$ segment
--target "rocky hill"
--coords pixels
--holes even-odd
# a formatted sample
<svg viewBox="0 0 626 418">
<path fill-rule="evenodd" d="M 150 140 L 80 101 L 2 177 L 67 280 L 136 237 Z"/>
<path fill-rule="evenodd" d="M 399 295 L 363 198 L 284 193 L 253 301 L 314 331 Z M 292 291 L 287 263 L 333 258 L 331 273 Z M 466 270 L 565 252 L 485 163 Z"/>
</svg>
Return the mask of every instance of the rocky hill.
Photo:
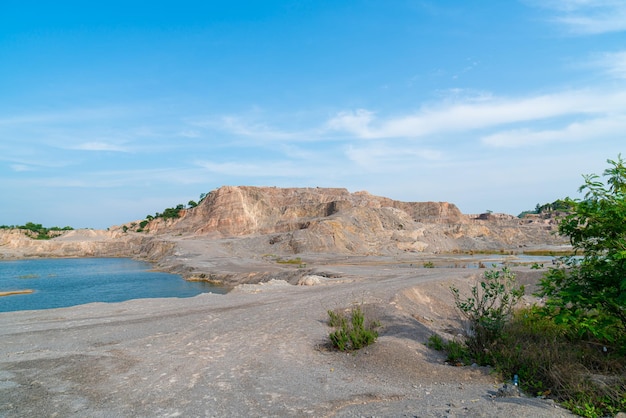
<svg viewBox="0 0 626 418">
<path fill-rule="evenodd" d="M 556 221 L 547 219 L 519 219 L 510 215 L 495 214 L 465 215 L 453 204 L 444 202 L 402 202 L 361 192 L 351 193 L 343 188 L 293 188 L 226 186 L 212 192 L 195 208 L 182 210 L 176 219 L 153 219 L 144 229 L 152 236 L 175 235 L 217 240 L 231 238 L 252 242 L 257 251 L 293 254 L 315 252 L 369 255 L 403 252 L 430 252 L 434 253 L 456 251 L 513 249 L 534 246 L 556 245 L 564 243 L 563 238 L 555 235 Z"/>
<path fill-rule="evenodd" d="M 515 250 L 564 244 L 565 240 L 555 234 L 557 222 L 553 219 L 531 218 L 519 219 L 510 215 L 498 214 L 464 215 L 454 204 L 443 202 L 402 202 L 361 192 L 351 193 L 343 188 L 281 188 L 271 187 L 225 186 L 210 192 L 196 208 L 180 210 L 180 218 L 168 219 L 154 218 L 138 233 L 127 227 L 138 223 L 112 227 L 107 231 L 80 230 L 67 232 L 51 240 L 33 240 L 24 233 L 14 230 L 0 230 L 0 257 L 67 256 L 129 256 L 158 260 L 174 248 L 173 240 L 185 239 L 219 243 L 228 242 L 228 247 L 240 254 L 286 254 L 325 253 L 355 255 L 391 255 L 409 252 L 440 253 L 460 251 Z"/>
<path fill-rule="evenodd" d="M 439 254 L 491 251 L 517 253 L 529 248 L 545 248 L 566 244 L 566 239 L 555 234 L 557 224 L 555 220 L 537 217 L 520 219 L 510 215 L 496 214 L 463 215 L 454 204 L 443 202 L 402 202 L 361 192 L 351 193 L 345 189 L 310 188 L 240 187 L 227 186 L 213 191 L 194 208 L 181 210 L 178 218 L 158 218 L 143 222 L 137 221 L 100 231 L 88 230 L 66 231 L 51 240 L 34 240 L 21 230 L 0 230 L 0 259 L 39 257 L 131 257 L 154 262 L 158 269 L 178 273 L 188 278 L 210 278 L 225 284 L 250 283 L 270 280 L 278 277 L 293 282 L 314 271 L 282 264 L 276 260 L 305 260 L 304 264 L 321 264 L 321 260 L 357 258 L 364 256 L 379 256 L 391 260 L 414 260 Z"/>
</svg>

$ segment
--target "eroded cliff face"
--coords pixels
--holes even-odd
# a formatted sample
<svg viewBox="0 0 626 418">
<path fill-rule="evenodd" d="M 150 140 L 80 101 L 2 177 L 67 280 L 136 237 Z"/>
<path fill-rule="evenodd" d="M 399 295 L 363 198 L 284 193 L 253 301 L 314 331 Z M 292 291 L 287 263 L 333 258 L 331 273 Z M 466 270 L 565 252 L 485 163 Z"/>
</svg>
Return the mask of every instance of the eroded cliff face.
<svg viewBox="0 0 626 418">
<path fill-rule="evenodd" d="M 402 202 L 361 192 L 352 193 L 342 188 L 291 188 L 228 186 L 213 191 L 195 208 L 182 211 L 181 218 L 164 221 L 160 219 L 151 222 L 147 227 L 154 236 L 174 234 L 215 239 L 237 238 L 254 242 L 253 246 L 259 251 L 292 253 L 323 252 L 354 254 L 392 254 L 398 252 L 444 252 L 458 250 L 483 250 L 564 243 L 563 239 L 554 235 L 555 223 L 522 220 L 509 215 L 471 216 L 462 214 L 454 204 L 443 202 Z"/>
<path fill-rule="evenodd" d="M 177 250 L 184 241 L 195 241 L 210 244 L 214 252 L 219 246 L 225 255 L 244 258 L 267 254 L 292 254 L 319 253 L 357 255 L 390 255 L 414 252 L 436 253 L 456 251 L 518 249 L 528 246 L 542 246 L 564 244 L 565 240 L 555 234 L 556 221 L 548 219 L 521 219 L 508 215 L 463 215 L 454 204 L 443 202 L 402 202 L 361 192 L 352 193 L 342 188 L 291 188 L 228 186 L 213 191 L 195 208 L 181 211 L 181 217 L 176 219 L 155 219 L 144 228 L 145 232 L 125 232 L 123 226 L 113 227 L 108 231 L 81 230 L 65 232 L 60 236 L 47 241 L 34 240 L 26 236 L 23 231 L 0 231 L 0 257 L 51 257 L 118 256 L 134 257 L 155 261 L 176 258 Z"/>
<path fill-rule="evenodd" d="M 137 234 L 126 234 L 119 232 L 83 229 L 64 232 L 57 237 L 49 240 L 37 240 L 30 237 L 25 231 L 14 229 L 10 230 L 0 230 L 0 259 L 48 257 L 133 257 L 145 259 L 154 262 L 172 251 L 174 245 L 168 242 Z"/>
<path fill-rule="evenodd" d="M 182 217 L 177 220 L 165 221 L 158 219 L 149 224 L 148 229 L 154 233 L 168 233 L 174 231 L 188 234 L 227 237 L 275 233 L 306 229 L 313 223 L 347 214 L 352 217 L 366 216 L 364 227 L 373 216 L 379 220 L 374 223 L 388 222 L 422 222 L 450 224 L 464 222 L 463 216 L 455 205 L 443 202 L 401 202 L 363 192 L 351 193 L 341 188 L 288 188 L 235 186 L 225 186 L 210 193 L 196 208 L 182 211 Z M 397 209 L 398 221 L 390 220 L 388 216 L 383 216 L 381 210 Z M 354 209 L 361 209 L 358 214 L 354 213 Z"/>
</svg>

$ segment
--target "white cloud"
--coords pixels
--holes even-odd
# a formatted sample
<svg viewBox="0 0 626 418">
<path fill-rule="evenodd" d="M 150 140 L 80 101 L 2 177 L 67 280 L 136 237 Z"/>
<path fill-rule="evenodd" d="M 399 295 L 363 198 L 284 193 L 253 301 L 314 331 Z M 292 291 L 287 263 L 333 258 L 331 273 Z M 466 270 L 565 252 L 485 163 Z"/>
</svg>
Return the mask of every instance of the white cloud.
<svg viewBox="0 0 626 418">
<path fill-rule="evenodd" d="M 626 115 L 619 115 L 621 116 L 587 120 L 587 121 L 571 123 L 560 129 L 542 130 L 521 129 L 499 132 L 482 138 L 482 142 L 486 145 L 497 147 L 517 147 L 543 144 L 557 142 L 587 141 L 602 138 L 607 138 L 616 137 L 621 132 L 626 131 Z"/>
<path fill-rule="evenodd" d="M 19 172 L 32 171 L 33 169 L 32 167 L 24 164 L 11 164 L 10 166 L 13 171 Z"/>
<path fill-rule="evenodd" d="M 132 188 L 136 187 L 145 188 L 154 185 L 172 185 L 177 187 L 185 185 L 206 184 L 206 171 L 196 167 L 188 167 L 180 168 L 172 167 L 168 168 L 83 171 L 78 173 L 63 171 L 57 171 L 50 175 L 42 176 L 35 178 L 16 178 L 6 181 L 4 185 L 10 184 L 20 188 L 43 187 L 47 189 L 87 188 L 107 189 L 114 188 Z"/>
<path fill-rule="evenodd" d="M 18 172 L 29 171 L 35 171 L 51 169 L 61 169 L 69 166 L 73 163 L 70 160 L 57 156 L 52 159 L 50 154 L 43 152 L 38 153 L 32 152 L 23 152 L 23 150 L 17 150 L 12 156 L 9 152 L 4 153 L 0 153 L 0 161 L 6 161 L 11 169 Z"/>
<path fill-rule="evenodd" d="M 70 149 L 88 151 L 100 151 L 123 152 L 128 152 L 128 148 L 115 144 L 103 142 L 95 141 L 93 142 L 88 142 L 79 144 L 70 148 Z"/>
<path fill-rule="evenodd" d="M 14 116 L 6 116 L 0 119 L 0 126 L 44 124 L 57 125 L 69 122 L 99 120 L 128 118 L 130 114 L 135 116 L 137 112 L 125 107 L 103 107 L 99 108 L 71 109 L 66 109 L 62 111 L 33 113 Z"/>
<path fill-rule="evenodd" d="M 443 154 L 441 151 L 425 148 L 413 148 L 409 146 L 392 146 L 380 143 L 370 144 L 358 146 L 352 145 L 347 147 L 346 152 L 346 157 L 351 161 L 368 171 L 388 172 L 400 170 L 404 170 L 408 166 L 414 166 L 416 162 L 431 161 L 437 161 L 443 159 Z"/>
<path fill-rule="evenodd" d="M 437 96 L 446 101 L 452 103 L 461 101 L 470 103 L 473 102 L 475 103 L 486 102 L 493 99 L 493 94 L 490 92 L 481 90 L 455 87 L 436 91 Z"/>
<path fill-rule="evenodd" d="M 202 137 L 201 133 L 196 130 L 188 129 L 187 130 L 183 130 L 178 133 L 178 136 L 186 138 L 191 138 L 193 139 Z"/>
<path fill-rule="evenodd" d="M 598 56 L 593 65 L 600 67 L 605 70 L 608 75 L 614 78 L 622 79 L 626 79 L 626 51 L 620 51 L 616 52 L 610 52 L 604 53 Z"/>
<path fill-rule="evenodd" d="M 254 162 L 245 163 L 235 162 L 224 162 L 198 161 L 197 165 L 213 173 L 236 177 L 249 177 L 253 178 L 268 177 L 301 177 L 305 170 L 300 166 L 291 162 L 286 161 L 280 162 L 272 162 L 270 161 L 258 163 Z M 309 170 L 306 175 L 310 174 Z"/>
<path fill-rule="evenodd" d="M 566 27 L 570 32 L 578 34 L 587 35 L 598 34 L 612 32 L 620 32 L 626 30 L 626 2 L 622 0 L 540 0 L 531 2 L 532 4 L 553 10 L 557 15 L 552 19 L 557 23 Z"/>
<path fill-rule="evenodd" d="M 352 166 L 346 159 L 343 152 L 332 148 L 322 148 L 312 151 L 302 150 L 298 151 L 288 147 L 282 154 L 277 153 L 271 160 L 260 156 L 253 156 L 249 158 L 230 159 L 221 161 L 206 159 L 198 159 L 194 165 L 203 168 L 205 178 L 207 173 L 216 174 L 220 177 L 246 178 L 251 179 L 271 178 L 275 181 L 292 184 L 296 178 L 300 184 L 308 182 L 314 184 L 335 176 L 339 173 L 343 173 L 351 170 Z"/>
<path fill-rule="evenodd" d="M 361 109 L 353 112 L 342 112 L 328 122 L 327 126 L 331 129 L 349 132 L 359 138 L 368 139 L 395 138 L 413 138 L 445 133 L 460 132 L 496 127 L 508 124 L 546 120 L 553 118 L 564 117 L 599 115 L 626 109 L 626 91 L 607 92 L 603 91 L 581 90 L 564 92 L 548 95 L 507 99 L 501 98 L 484 99 L 479 101 L 468 100 L 464 102 L 442 105 L 438 107 L 426 108 L 410 115 L 390 117 L 386 119 L 375 118 L 373 112 Z"/>
<path fill-rule="evenodd" d="M 220 130 L 236 136 L 256 139 L 273 140 L 294 140 L 304 138 L 306 133 L 294 131 L 282 130 L 271 127 L 267 122 L 258 122 L 258 117 L 252 116 L 245 117 L 239 116 L 226 115 L 215 118 L 209 118 L 193 120 L 188 122 L 191 126 Z"/>
<path fill-rule="evenodd" d="M 327 127 L 332 130 L 351 132 L 361 137 L 372 137 L 369 126 L 375 117 L 373 112 L 363 109 L 356 109 L 358 110 L 340 112 L 338 115 L 327 122 Z"/>
</svg>

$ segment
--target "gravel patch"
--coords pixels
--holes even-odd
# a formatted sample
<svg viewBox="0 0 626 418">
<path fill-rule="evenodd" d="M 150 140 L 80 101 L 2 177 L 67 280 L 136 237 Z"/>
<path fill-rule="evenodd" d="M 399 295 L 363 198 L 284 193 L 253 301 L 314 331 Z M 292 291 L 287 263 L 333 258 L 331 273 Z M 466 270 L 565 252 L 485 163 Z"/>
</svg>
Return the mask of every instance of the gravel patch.
<svg viewBox="0 0 626 418">
<path fill-rule="evenodd" d="M 145 299 L 112 304 L 99 303 L 52 310 L 0 313 L 0 417 L 245 417 L 565 417 L 571 415 L 550 401 L 524 397 L 496 397 L 502 382 L 486 368 L 445 366 L 441 355 L 423 346 L 432 331 L 453 333 L 457 324 L 448 289 L 450 283 L 466 283 L 471 272 L 461 269 L 390 269 L 383 266 L 324 266 L 333 272 L 333 279 L 324 274 L 302 287 L 277 280 L 258 285 L 242 284 L 226 295 L 206 294 L 186 299 Z M 326 349 L 326 339 L 330 329 L 326 324 L 327 310 L 349 306 L 359 302 L 378 317 L 382 324 L 379 342 L 358 352 L 347 354 Z"/>
</svg>

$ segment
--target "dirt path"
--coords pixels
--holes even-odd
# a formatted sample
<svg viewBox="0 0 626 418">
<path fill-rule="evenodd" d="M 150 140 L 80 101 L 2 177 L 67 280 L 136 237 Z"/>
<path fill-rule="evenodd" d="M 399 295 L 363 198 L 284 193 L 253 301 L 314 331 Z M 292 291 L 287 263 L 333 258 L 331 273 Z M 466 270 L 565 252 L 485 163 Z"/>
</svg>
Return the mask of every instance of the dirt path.
<svg viewBox="0 0 626 418">
<path fill-rule="evenodd" d="M 467 280 L 467 269 L 419 269 L 407 271 L 371 267 L 327 266 L 339 276 L 316 286 L 291 286 L 282 282 L 243 286 L 226 295 L 205 294 L 189 299 L 147 299 L 114 304 L 93 304 L 61 309 L 0 314 L 0 417 L 220 417 L 249 416 L 340 417 L 380 416 L 395 417 L 565 417 L 567 412 L 546 401 L 523 398 L 494 398 L 499 382 L 482 368 L 455 368 L 443 365 L 440 357 L 423 345 L 433 329 L 445 329 L 454 323 L 446 296 L 448 283 L 453 280 Z M 379 317 L 384 327 L 376 344 L 355 354 L 344 354 L 323 349 L 329 330 L 325 322 L 327 309 L 348 306 L 352 303 L 362 303 Z"/>
</svg>

